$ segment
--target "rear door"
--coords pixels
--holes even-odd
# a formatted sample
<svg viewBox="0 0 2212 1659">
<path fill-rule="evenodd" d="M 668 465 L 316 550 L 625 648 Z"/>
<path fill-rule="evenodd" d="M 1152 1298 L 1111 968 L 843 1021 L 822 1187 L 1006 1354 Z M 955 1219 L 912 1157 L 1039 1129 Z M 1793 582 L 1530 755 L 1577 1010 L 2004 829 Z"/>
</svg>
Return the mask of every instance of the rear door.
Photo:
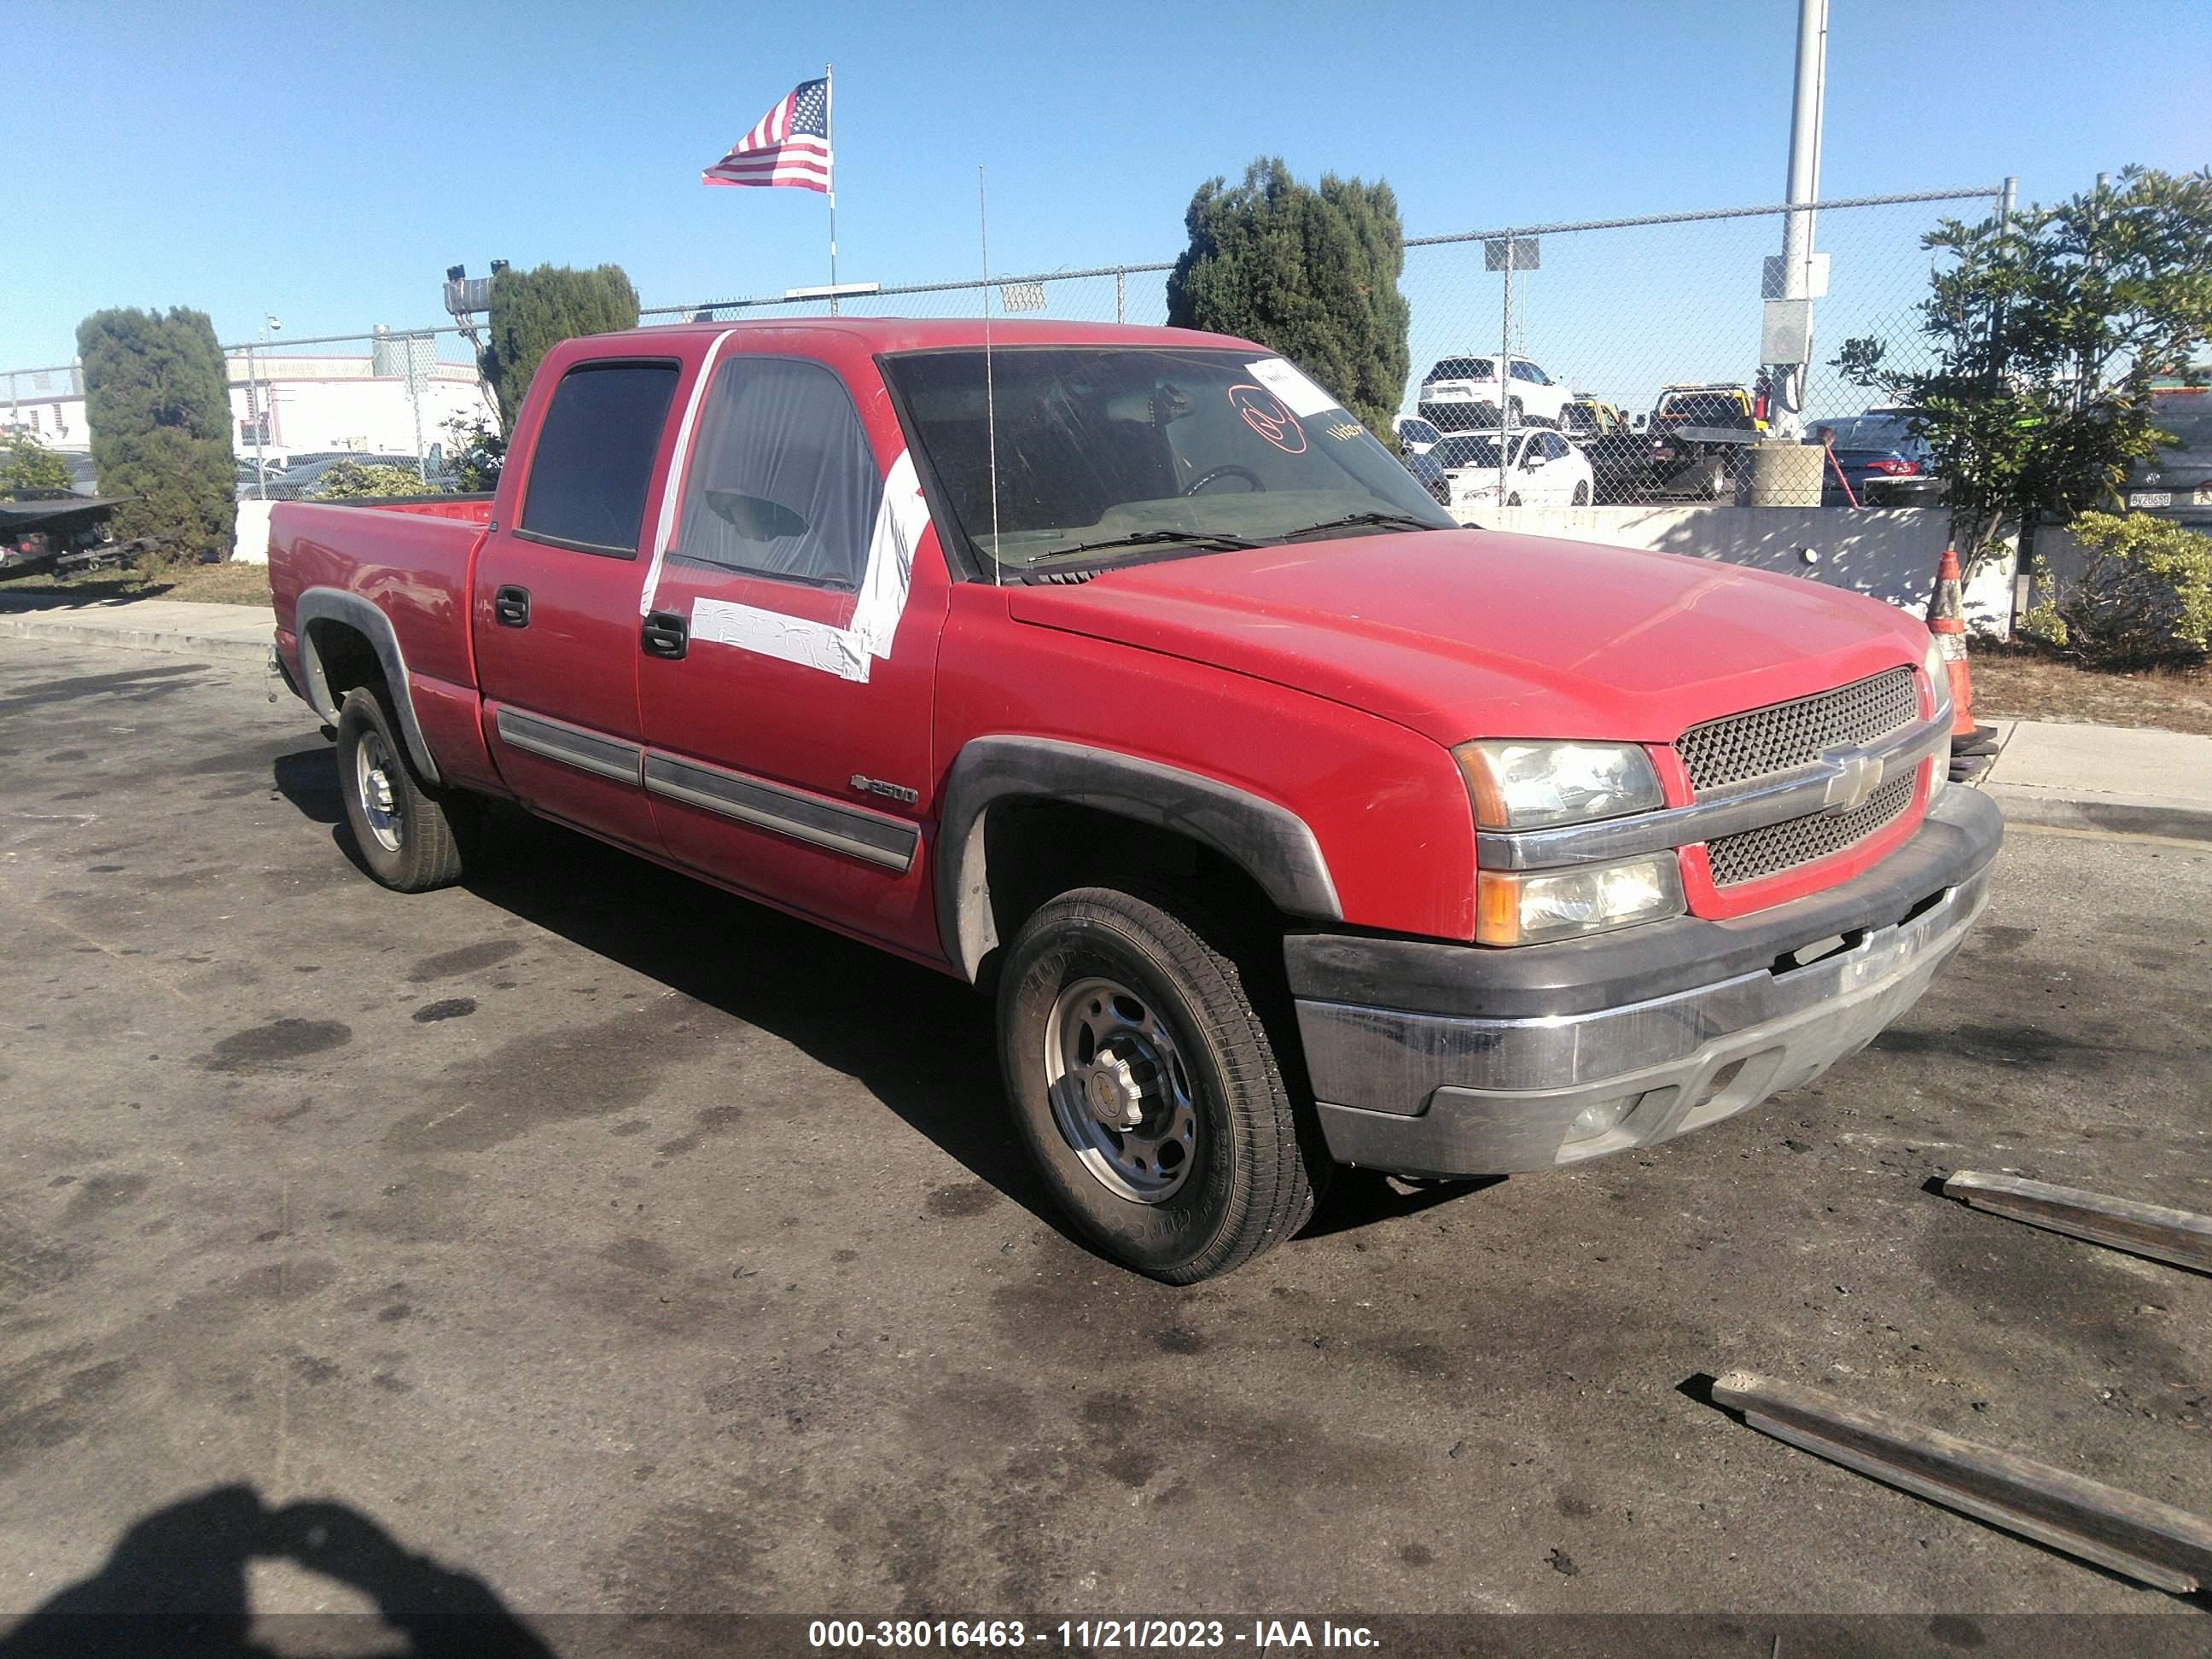
<svg viewBox="0 0 2212 1659">
<path fill-rule="evenodd" d="M 675 358 L 636 356 L 571 362 L 529 431 L 516 434 L 526 465 L 512 522 L 495 524 L 478 557 L 473 597 L 477 682 L 484 695 L 486 737 L 503 781 L 534 811 L 642 848 L 655 847 L 654 822 L 642 788 L 642 732 L 638 708 L 639 603 L 646 568 L 640 556 L 647 507 L 665 468 L 664 435 L 681 370 Z"/>
<path fill-rule="evenodd" d="M 780 905 L 916 955 L 939 956 L 920 838 L 935 808 L 931 734 L 936 653 L 949 599 L 949 580 L 881 374 L 856 338 L 827 328 L 728 337 L 705 372 L 687 450 L 665 513 L 640 671 L 646 781 L 663 848 L 676 860 Z"/>
</svg>

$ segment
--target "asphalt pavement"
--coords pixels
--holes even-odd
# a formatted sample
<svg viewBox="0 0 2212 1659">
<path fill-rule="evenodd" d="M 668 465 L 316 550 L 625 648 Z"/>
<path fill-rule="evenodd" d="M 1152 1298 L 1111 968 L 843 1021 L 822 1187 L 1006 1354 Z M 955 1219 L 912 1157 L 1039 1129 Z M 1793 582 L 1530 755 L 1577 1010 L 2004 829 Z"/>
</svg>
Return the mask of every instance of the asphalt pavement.
<svg viewBox="0 0 2212 1659">
<path fill-rule="evenodd" d="M 2197 1510 L 2212 1513 L 2212 1280 L 1971 1212 L 1923 1189 L 1955 1168 L 2002 1170 L 2197 1211 L 2212 1210 L 2207 1097 L 2212 850 L 2140 838 L 2023 830 L 2008 840 L 1984 923 L 1914 1013 L 1819 1085 L 1667 1146 L 1545 1176 L 1411 1191 L 1348 1176 L 1308 1235 L 1221 1281 L 1175 1291 L 1105 1266 L 1059 1231 L 1003 1118 L 986 1006 L 964 987 L 552 829 L 522 825 L 464 887 L 411 898 L 379 890 L 349 860 L 327 742 L 249 665 L 5 638 L 0 668 L 0 1617 L 94 1583 L 195 1583 L 229 1525 L 307 1516 L 395 1546 L 416 1571 L 521 1612 L 1316 1610 L 1942 1613 L 1964 1646 L 1985 1615 L 2033 1611 L 2174 1612 L 2177 1602 L 1766 1440 L 1699 1400 L 1697 1378 L 1737 1366 L 1798 1381 Z M 302 1549 L 246 1575 L 258 1610 L 366 1606 Z"/>
</svg>

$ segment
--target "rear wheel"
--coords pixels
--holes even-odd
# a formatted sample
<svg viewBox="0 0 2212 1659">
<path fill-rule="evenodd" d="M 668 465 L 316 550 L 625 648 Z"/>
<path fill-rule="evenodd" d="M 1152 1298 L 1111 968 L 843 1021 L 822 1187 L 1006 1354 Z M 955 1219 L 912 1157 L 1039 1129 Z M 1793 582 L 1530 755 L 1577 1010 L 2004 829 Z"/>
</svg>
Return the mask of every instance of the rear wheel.
<svg viewBox="0 0 2212 1659">
<path fill-rule="evenodd" d="M 1578 482 L 1574 488 L 1571 501 L 1572 506 L 1580 507 L 1589 505 L 1591 501 L 1591 487 L 1587 482 Z"/>
<path fill-rule="evenodd" d="M 1001 1063 L 1018 1127 L 1042 1175 L 1075 1228 L 1098 1250 L 1121 1264 L 1169 1283 L 1189 1284 L 1229 1270 L 1292 1235 L 1311 1213 L 1315 1198 L 1289 1091 L 1267 1031 L 1235 961 L 1162 903 L 1116 890 L 1091 887 L 1063 894 L 1038 909 L 1012 941 L 999 991 Z"/>
<path fill-rule="evenodd" d="M 377 881 L 398 891 L 418 892 L 449 884 L 461 876 L 460 852 L 447 807 L 416 775 L 385 697 L 377 690 L 361 686 L 346 694 L 337 720 L 337 761 L 344 813 L 362 860 Z"/>
</svg>

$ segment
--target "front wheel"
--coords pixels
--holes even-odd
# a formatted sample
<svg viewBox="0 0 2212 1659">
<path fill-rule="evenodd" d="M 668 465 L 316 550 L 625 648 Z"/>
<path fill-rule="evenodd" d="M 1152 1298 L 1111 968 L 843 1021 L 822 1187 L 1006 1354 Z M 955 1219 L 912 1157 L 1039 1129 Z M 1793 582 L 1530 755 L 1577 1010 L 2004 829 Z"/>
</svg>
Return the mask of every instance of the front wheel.
<svg viewBox="0 0 2212 1659">
<path fill-rule="evenodd" d="M 1034 914 L 1013 940 L 1000 985 L 998 1018 L 1002 1066 L 1018 1127 L 1048 1186 L 1083 1237 L 1120 1264 L 1169 1283 L 1188 1284 L 1228 1271 L 1297 1232 L 1316 1201 L 1284 1073 L 1236 962 L 1167 908 L 1126 892 L 1091 887 L 1060 895 Z"/>
<path fill-rule="evenodd" d="M 445 806 L 416 775 L 385 699 L 364 686 L 349 691 L 340 708 L 337 728 L 337 760 L 343 810 L 362 861 L 379 883 L 399 891 L 419 892 L 453 884 L 461 875 L 461 858 L 454 828 Z"/>
<path fill-rule="evenodd" d="M 1589 505 L 1591 501 L 1591 487 L 1587 482 L 1578 482 L 1574 488 L 1571 504 L 1576 507 L 1583 507 Z"/>
</svg>

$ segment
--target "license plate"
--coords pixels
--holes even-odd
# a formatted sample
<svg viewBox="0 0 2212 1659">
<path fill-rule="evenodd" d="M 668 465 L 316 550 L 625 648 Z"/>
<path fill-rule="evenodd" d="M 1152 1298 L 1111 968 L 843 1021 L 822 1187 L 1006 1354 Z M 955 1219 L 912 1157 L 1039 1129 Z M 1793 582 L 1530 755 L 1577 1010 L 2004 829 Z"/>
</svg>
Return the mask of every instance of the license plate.
<svg viewBox="0 0 2212 1659">
<path fill-rule="evenodd" d="M 2172 492 L 2137 492 L 2129 495 L 2128 504 L 2131 508 L 2153 508 L 2170 507 L 2172 503 Z"/>
</svg>

